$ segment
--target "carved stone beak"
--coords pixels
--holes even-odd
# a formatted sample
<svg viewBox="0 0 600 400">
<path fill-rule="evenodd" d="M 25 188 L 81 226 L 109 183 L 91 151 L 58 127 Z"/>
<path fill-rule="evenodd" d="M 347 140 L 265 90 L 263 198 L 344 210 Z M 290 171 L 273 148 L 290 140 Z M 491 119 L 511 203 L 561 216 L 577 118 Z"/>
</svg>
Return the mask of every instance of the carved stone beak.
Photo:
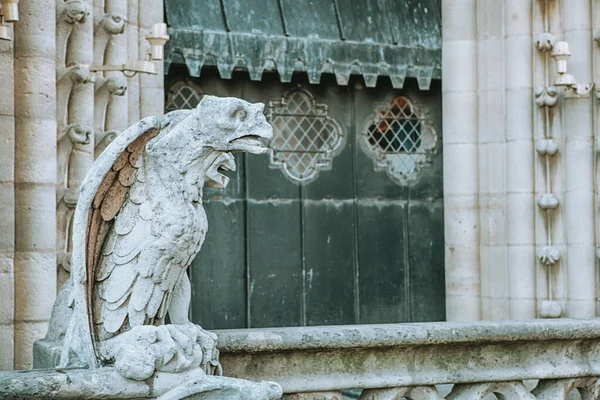
<svg viewBox="0 0 600 400">
<path fill-rule="evenodd" d="M 273 138 L 273 127 L 267 122 L 262 114 L 262 121 L 247 133 L 232 140 L 228 144 L 229 151 L 236 152 L 241 151 L 256 154 L 262 154 L 268 151 L 268 147 L 264 144 Z"/>
</svg>

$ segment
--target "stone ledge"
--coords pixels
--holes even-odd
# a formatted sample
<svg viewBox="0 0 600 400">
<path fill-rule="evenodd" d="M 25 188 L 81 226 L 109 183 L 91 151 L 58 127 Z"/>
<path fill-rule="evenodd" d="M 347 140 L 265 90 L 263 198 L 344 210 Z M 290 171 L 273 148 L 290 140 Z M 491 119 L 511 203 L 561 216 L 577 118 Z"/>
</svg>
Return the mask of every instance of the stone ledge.
<svg viewBox="0 0 600 400">
<path fill-rule="evenodd" d="M 155 398 L 170 400 L 186 398 L 208 400 L 241 399 L 264 400 L 275 399 L 281 397 L 281 389 L 275 384 L 267 382 L 250 382 L 226 377 L 208 376 L 198 369 L 180 373 L 171 373 L 157 372 L 150 378 L 144 381 L 135 381 L 124 378 L 113 368 L 89 369 L 41 370 L 0 372 L 0 399 L 38 399 L 42 398 L 63 399 L 122 399 Z"/>
<path fill-rule="evenodd" d="M 587 320 L 549 320 L 463 323 L 432 323 L 259 329 L 217 331 L 224 375 L 245 379 L 262 379 L 278 382 L 286 393 L 334 391 L 356 388 L 388 388 L 407 386 L 454 384 L 590 377 L 600 375 L 600 319 Z"/>
<path fill-rule="evenodd" d="M 550 340 L 600 339 L 600 318 L 598 319 L 573 319 L 514 321 L 452 322 L 363 325 L 293 327 L 250 329 L 214 330 L 218 337 L 218 347 L 222 353 L 246 353 L 261 352 L 361 348 L 404 347 L 445 344 L 490 343 Z"/>
</svg>

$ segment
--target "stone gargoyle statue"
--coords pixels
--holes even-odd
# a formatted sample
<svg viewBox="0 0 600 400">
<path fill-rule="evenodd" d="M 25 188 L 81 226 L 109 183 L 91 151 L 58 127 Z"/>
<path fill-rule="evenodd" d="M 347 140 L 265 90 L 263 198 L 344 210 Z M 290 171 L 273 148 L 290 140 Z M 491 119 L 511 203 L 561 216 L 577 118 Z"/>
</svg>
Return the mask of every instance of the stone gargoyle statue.
<svg viewBox="0 0 600 400">
<path fill-rule="evenodd" d="M 111 365 L 125 378 L 138 381 L 148 379 L 157 371 L 177 373 L 199 368 L 208 375 L 221 373 L 215 335 L 190 322 L 188 318 L 191 289 L 186 270 L 202 246 L 208 227 L 202 200 L 203 186 L 225 187 L 229 180 L 222 172 L 236 169 L 232 152 L 264 153 L 267 149 L 260 140 L 272 138 L 272 128 L 265 119 L 262 104 L 251 104 L 240 99 L 205 96 L 196 109 L 171 112 L 162 117 L 152 117 L 141 120 L 119 135 L 96 160 L 82 185 L 73 220 L 73 246 L 69 303 L 72 310 L 66 329 L 61 357 L 61 368 L 86 367 L 92 369 Z M 264 398 L 279 398 L 281 389 L 271 385 Z M 171 324 L 164 324 L 167 314 Z"/>
</svg>

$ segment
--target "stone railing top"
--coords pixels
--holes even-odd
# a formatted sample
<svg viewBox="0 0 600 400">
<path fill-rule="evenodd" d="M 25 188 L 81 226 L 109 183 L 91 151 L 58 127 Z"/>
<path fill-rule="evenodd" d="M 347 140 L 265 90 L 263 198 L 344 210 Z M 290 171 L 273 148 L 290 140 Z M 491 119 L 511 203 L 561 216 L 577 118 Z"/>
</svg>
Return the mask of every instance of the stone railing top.
<svg viewBox="0 0 600 400">
<path fill-rule="evenodd" d="M 218 330 L 214 331 L 218 336 L 219 349 L 224 353 L 244 352 L 248 353 L 355 348 L 403 347 L 448 344 L 516 342 L 521 341 L 563 340 L 578 339 L 600 339 L 600 319 L 562 319 L 556 320 L 504 321 L 419 323 L 401 324 L 353 325 L 272 328 Z"/>
<path fill-rule="evenodd" d="M 372 396 L 368 390 L 365 399 L 394 398 L 426 398 L 403 394 L 393 396 L 385 391 L 411 387 L 453 384 L 475 390 L 482 384 L 494 386 L 500 382 L 514 382 L 518 389 L 525 392 L 522 380 L 544 380 L 550 384 L 556 380 L 565 380 L 566 394 L 573 380 L 600 376 L 600 319 L 580 320 L 562 319 L 558 320 L 502 321 L 448 323 L 444 322 L 400 324 L 227 330 L 217 331 L 223 371 L 229 376 L 253 380 L 266 380 L 280 383 L 284 393 L 319 393 L 357 388 L 384 390 L 386 396 Z M 466 397 L 447 397 L 455 399 L 483 399 L 467 393 Z M 549 397 L 534 397 L 553 400 L 566 398 L 553 395 Z M 505 398 L 528 399 L 532 396 L 516 397 L 511 395 Z M 441 399 L 435 396 L 427 399 Z"/>
</svg>

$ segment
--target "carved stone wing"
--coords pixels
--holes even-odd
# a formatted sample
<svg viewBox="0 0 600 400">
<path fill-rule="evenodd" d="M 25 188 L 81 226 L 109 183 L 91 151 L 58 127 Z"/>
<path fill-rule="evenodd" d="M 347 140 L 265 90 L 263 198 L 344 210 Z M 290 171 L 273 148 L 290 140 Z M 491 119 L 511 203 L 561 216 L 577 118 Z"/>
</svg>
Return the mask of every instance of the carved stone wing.
<svg viewBox="0 0 600 400">
<path fill-rule="evenodd" d="M 140 273 L 127 258 L 132 252 L 125 254 L 124 248 L 131 247 L 137 234 L 131 232 L 149 232 L 145 224 L 149 222 L 147 206 L 144 202 L 144 178 L 139 172 L 146 144 L 160 133 L 165 133 L 187 116 L 187 112 L 174 112 L 162 118 L 150 117 L 139 122 L 125 131 L 110 144 L 92 166 L 83 184 L 74 217 L 73 238 L 72 274 L 73 284 L 70 301 L 74 311 L 68 326 L 61 358 L 61 366 L 86 365 L 93 368 L 100 366 L 97 344 L 99 339 L 97 325 L 106 320 L 111 332 L 119 324 L 115 314 L 107 311 L 119 310 L 123 303 L 119 293 L 132 277 Z M 109 279 L 116 284 L 109 292 L 103 283 Z M 120 233 L 124 233 L 129 239 L 119 240 Z M 106 319 L 106 314 L 111 314 L 111 322 Z"/>
<path fill-rule="evenodd" d="M 125 320 L 133 283 L 142 281 L 137 279 L 139 272 L 136 267 L 141 246 L 150 239 L 151 216 L 150 204 L 145 193 L 145 180 L 142 176 L 144 170 L 139 168 L 144 156 L 142 152 L 146 144 L 159 133 L 156 128 L 151 128 L 135 139 L 116 160 L 109 172 L 105 175 L 95 196 L 88 214 L 87 251 L 86 267 L 88 279 L 87 296 L 93 323 L 92 332 L 96 340 L 101 339 L 104 326 L 106 333 L 114 333 L 120 330 Z M 142 293 L 153 290 L 151 285 Z M 136 289 L 140 290 L 138 282 Z"/>
</svg>

